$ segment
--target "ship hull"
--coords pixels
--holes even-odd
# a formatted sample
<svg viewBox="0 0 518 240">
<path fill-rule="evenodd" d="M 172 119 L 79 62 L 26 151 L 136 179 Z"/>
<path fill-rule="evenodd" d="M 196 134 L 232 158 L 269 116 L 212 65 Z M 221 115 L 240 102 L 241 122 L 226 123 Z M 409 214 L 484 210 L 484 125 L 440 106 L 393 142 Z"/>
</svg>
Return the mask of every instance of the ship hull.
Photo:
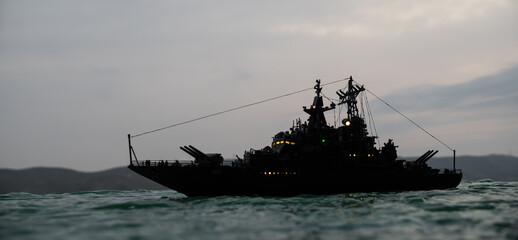
<svg viewBox="0 0 518 240">
<path fill-rule="evenodd" d="M 268 196 L 292 196 L 306 194 L 324 195 L 357 192 L 376 192 L 444 189 L 457 187 L 462 179 L 462 172 L 431 173 L 404 171 L 347 171 L 337 175 L 330 169 L 323 169 L 309 173 L 295 172 L 265 172 L 228 166 L 206 167 L 195 166 L 191 167 L 162 167 L 129 165 L 131 170 L 164 186 L 189 196 L 251 195 Z"/>
</svg>

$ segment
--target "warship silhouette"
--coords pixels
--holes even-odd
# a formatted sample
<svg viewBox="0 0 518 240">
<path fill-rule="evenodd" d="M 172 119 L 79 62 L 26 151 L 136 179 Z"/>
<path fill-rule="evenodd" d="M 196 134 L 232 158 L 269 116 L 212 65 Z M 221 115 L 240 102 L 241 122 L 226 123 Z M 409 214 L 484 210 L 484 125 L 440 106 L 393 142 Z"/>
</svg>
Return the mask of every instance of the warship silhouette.
<svg viewBox="0 0 518 240">
<path fill-rule="evenodd" d="M 324 106 L 321 81 L 317 79 L 314 88 L 316 94 L 310 107 L 303 107 L 303 111 L 309 115 L 307 121 L 296 120 L 288 131 L 284 131 L 274 134 L 272 144 L 261 149 L 252 149 L 245 151 L 243 157 L 226 162 L 220 153 L 205 153 L 190 144 L 179 148 L 195 159 L 191 161 L 165 160 L 138 160 L 131 144 L 132 135 L 128 135 L 130 162 L 129 168 L 139 174 L 175 191 L 191 196 L 248 195 L 271 196 L 291 196 L 305 194 L 336 194 L 356 192 L 429 190 L 454 188 L 459 185 L 462 178 L 462 171 L 455 168 L 455 150 L 453 150 L 453 169 L 434 169 L 426 164 L 438 151 L 430 150 L 414 160 L 398 160 L 395 142 L 391 138 L 380 147 L 376 147 L 378 137 L 369 135 L 363 108 L 358 109 L 358 96 L 366 90 L 349 77 L 347 86 L 337 91 L 338 99 L 337 105 L 333 102 L 328 106 Z M 324 112 L 337 108 L 346 110 L 346 115 L 338 126 L 328 125 Z"/>
</svg>

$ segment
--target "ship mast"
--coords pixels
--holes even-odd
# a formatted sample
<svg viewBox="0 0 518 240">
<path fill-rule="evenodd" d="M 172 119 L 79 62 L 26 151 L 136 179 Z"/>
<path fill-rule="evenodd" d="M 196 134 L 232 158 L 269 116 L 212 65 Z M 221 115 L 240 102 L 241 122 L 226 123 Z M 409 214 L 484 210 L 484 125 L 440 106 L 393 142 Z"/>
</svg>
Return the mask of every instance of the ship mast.
<svg viewBox="0 0 518 240">
<path fill-rule="evenodd" d="M 310 107 L 309 109 L 304 106 L 303 108 L 304 112 L 308 113 L 310 115 L 309 119 L 309 123 L 308 123 L 310 128 L 321 128 L 327 126 L 327 123 L 324 114 L 327 111 L 335 108 L 335 104 L 333 103 L 328 107 L 324 107 L 323 104 L 323 100 L 321 94 L 322 87 L 321 87 L 320 83 L 321 83 L 320 79 L 316 79 L 316 84 L 314 87 L 316 94 L 314 98 L 313 103 Z"/>
<path fill-rule="evenodd" d="M 347 109 L 348 119 L 352 120 L 351 119 L 359 117 L 359 115 L 356 97 L 363 91 L 365 91 L 365 87 L 354 84 L 353 83 L 353 79 L 351 75 L 348 82 L 348 88 L 347 92 L 343 92 L 342 90 L 336 91 L 337 95 L 339 95 L 340 99 L 339 105 L 342 104 L 347 104 Z"/>
</svg>

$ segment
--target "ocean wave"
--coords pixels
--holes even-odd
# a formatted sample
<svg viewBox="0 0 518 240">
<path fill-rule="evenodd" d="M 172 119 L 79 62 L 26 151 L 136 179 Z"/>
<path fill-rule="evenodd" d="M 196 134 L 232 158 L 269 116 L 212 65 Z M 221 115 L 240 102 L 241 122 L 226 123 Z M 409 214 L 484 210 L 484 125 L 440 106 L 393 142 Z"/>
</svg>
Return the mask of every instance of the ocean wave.
<svg viewBox="0 0 518 240">
<path fill-rule="evenodd" d="M 463 181 L 458 188 L 443 190 L 378 193 L 347 193 L 323 196 L 305 195 L 286 198 L 254 196 L 187 197 L 172 190 L 136 191 L 98 191 L 63 194 L 42 194 L 13 193 L 0 195 L 0 239 L 60 239 L 72 237 L 76 239 L 106 238 L 113 239 L 145 238 L 170 239 L 340 239 L 344 238 L 357 239 L 518 239 L 518 182 L 474 181 Z"/>
</svg>

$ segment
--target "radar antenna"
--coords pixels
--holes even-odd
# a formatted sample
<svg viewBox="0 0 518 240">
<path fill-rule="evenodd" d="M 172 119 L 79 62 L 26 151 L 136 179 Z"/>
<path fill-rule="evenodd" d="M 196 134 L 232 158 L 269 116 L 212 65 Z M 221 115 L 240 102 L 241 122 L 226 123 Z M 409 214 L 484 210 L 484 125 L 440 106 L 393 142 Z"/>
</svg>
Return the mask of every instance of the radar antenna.
<svg viewBox="0 0 518 240">
<path fill-rule="evenodd" d="M 356 98 L 361 92 L 365 90 L 364 85 L 360 86 L 356 84 L 353 84 L 353 79 L 351 75 L 348 82 L 348 88 L 347 92 L 340 90 L 336 92 L 340 99 L 339 105 L 343 104 L 347 104 L 347 109 L 348 119 L 352 119 L 355 117 L 359 117 L 359 115 Z"/>
</svg>

